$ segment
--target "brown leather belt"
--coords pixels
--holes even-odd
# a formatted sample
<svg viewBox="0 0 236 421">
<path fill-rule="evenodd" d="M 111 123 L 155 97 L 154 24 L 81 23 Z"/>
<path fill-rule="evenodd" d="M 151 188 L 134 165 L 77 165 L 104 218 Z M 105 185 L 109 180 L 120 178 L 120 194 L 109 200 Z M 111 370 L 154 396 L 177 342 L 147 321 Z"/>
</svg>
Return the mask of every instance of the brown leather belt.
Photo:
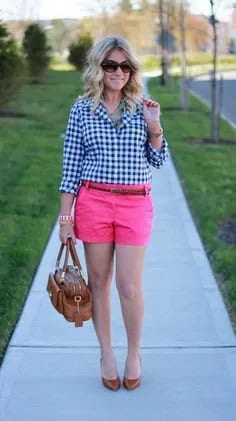
<svg viewBox="0 0 236 421">
<path fill-rule="evenodd" d="M 101 187 L 101 185 L 96 184 L 98 183 L 82 181 L 81 185 L 86 187 L 89 188 L 112 193 L 117 194 L 139 195 L 147 195 L 149 194 L 151 189 L 150 188 L 146 189 L 145 190 L 145 186 L 143 189 L 133 189 L 115 188 L 111 188 Z"/>
</svg>

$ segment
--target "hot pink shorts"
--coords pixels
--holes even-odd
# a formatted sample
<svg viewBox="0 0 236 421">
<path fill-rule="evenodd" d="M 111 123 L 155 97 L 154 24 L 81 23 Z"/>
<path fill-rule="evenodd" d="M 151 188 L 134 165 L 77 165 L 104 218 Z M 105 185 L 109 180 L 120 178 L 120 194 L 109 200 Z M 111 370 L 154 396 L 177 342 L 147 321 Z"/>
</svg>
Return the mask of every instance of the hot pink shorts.
<svg viewBox="0 0 236 421">
<path fill-rule="evenodd" d="M 153 203 L 151 193 L 144 195 L 121 194 L 102 191 L 90 188 L 86 186 L 81 186 L 75 202 L 74 213 L 74 224 L 75 234 L 77 238 L 85 242 L 104 243 L 108 243 L 112 242 L 127 245 L 146 245 L 149 240 L 152 228 L 153 212 Z M 134 185 L 108 184 L 104 183 L 95 183 L 99 186 L 112 188 L 133 189 L 141 189 L 142 187 L 151 188 L 150 184 Z"/>
</svg>

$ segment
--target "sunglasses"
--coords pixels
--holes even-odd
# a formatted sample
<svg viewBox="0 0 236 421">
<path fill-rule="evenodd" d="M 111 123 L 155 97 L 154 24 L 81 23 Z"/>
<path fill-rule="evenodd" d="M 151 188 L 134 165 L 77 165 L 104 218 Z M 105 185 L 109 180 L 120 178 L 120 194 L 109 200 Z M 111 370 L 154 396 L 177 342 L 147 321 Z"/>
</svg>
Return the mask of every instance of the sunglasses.
<svg viewBox="0 0 236 421">
<path fill-rule="evenodd" d="M 120 63 L 117 62 L 112 60 L 106 60 L 102 62 L 101 65 L 104 71 L 110 73 L 114 73 L 120 67 L 123 73 L 130 73 L 130 72 L 135 70 L 128 61 L 124 61 Z"/>
</svg>

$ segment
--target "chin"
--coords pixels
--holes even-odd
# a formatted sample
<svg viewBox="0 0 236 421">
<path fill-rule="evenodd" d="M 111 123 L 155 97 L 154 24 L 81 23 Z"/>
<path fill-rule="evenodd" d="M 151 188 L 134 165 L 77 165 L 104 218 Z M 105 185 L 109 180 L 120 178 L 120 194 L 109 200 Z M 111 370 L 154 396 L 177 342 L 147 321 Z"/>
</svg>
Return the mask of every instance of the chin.
<svg viewBox="0 0 236 421">
<path fill-rule="evenodd" d="M 115 84 L 112 84 L 110 87 L 110 89 L 115 90 L 120 90 L 124 88 L 122 87 L 126 86 L 122 83 L 117 84 L 119 83 Z"/>
<path fill-rule="evenodd" d="M 117 87 L 112 86 L 112 87 L 107 88 L 112 91 L 116 91 L 120 92 L 123 88 L 123 86 Z"/>
</svg>

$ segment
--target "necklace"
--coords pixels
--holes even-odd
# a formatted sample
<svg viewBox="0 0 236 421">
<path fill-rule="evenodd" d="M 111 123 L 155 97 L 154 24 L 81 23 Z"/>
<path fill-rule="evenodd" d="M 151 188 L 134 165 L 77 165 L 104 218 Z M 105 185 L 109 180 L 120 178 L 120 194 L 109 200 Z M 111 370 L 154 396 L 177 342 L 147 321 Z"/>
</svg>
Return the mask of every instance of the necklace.
<svg viewBox="0 0 236 421">
<path fill-rule="evenodd" d="M 125 99 L 122 99 L 119 104 L 117 108 L 112 112 L 108 112 L 110 118 L 112 122 L 116 129 L 117 128 L 119 127 L 124 113 L 125 113 L 126 109 L 126 104 Z"/>
<path fill-rule="evenodd" d="M 120 106 L 120 104 L 121 100 L 116 106 L 113 111 L 109 111 L 108 109 L 108 113 L 111 115 L 115 114 L 118 110 Z"/>
</svg>

